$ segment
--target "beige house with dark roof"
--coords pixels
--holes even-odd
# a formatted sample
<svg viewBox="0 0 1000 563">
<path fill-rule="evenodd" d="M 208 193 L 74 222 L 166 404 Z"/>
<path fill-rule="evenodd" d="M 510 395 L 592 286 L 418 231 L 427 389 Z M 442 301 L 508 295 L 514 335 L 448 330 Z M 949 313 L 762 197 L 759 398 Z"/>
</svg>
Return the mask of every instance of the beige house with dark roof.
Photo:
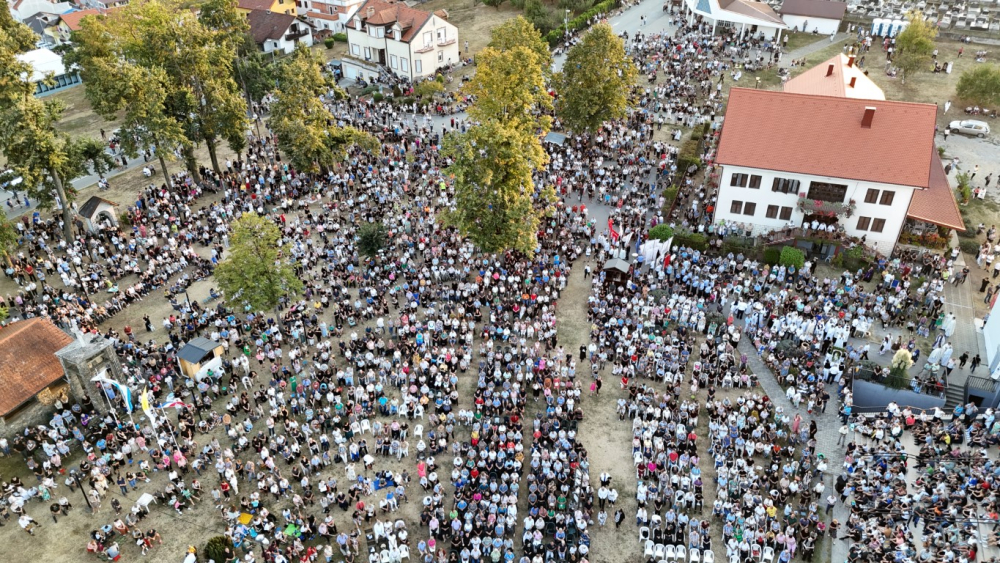
<svg viewBox="0 0 1000 563">
<path fill-rule="evenodd" d="M 292 53 L 299 43 L 308 47 L 313 45 L 312 28 L 309 23 L 299 20 L 293 15 L 262 10 L 253 10 L 247 16 L 250 29 L 250 35 L 263 52 L 268 53 L 275 52 Z"/>
<path fill-rule="evenodd" d="M 448 13 L 442 9 L 432 13 L 408 7 L 404 3 L 391 0 L 366 0 L 352 15 L 347 24 L 349 55 L 343 60 L 344 78 L 372 80 L 385 73 L 391 73 L 399 77 L 404 77 L 411 81 L 434 74 L 437 69 L 460 61 L 458 29 L 447 21 Z"/>
</svg>

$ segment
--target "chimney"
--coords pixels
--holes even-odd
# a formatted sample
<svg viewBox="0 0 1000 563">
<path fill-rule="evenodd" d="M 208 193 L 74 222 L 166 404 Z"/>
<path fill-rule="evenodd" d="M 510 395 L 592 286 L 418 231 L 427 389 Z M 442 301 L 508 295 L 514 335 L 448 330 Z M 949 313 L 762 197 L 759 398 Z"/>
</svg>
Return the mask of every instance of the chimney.
<svg viewBox="0 0 1000 563">
<path fill-rule="evenodd" d="M 374 14 L 375 12 L 375 8 L 371 6 L 369 6 L 366 11 L 367 15 L 367 18 L 371 18 Z"/>
<path fill-rule="evenodd" d="M 849 86 L 851 88 L 855 88 L 856 82 L 856 78 L 858 77 L 852 77 L 850 81 Z"/>
<path fill-rule="evenodd" d="M 828 67 L 828 69 L 826 75 L 828 77 L 832 75 L 834 70 L 834 65 L 832 64 L 831 63 Z"/>
<path fill-rule="evenodd" d="M 848 60 L 847 66 L 850 68 L 854 66 L 855 58 L 854 56 L 850 56 Z"/>
<path fill-rule="evenodd" d="M 871 128 L 872 124 L 875 114 L 876 108 L 870 106 L 865 108 L 864 116 L 861 124 L 862 128 Z"/>
</svg>

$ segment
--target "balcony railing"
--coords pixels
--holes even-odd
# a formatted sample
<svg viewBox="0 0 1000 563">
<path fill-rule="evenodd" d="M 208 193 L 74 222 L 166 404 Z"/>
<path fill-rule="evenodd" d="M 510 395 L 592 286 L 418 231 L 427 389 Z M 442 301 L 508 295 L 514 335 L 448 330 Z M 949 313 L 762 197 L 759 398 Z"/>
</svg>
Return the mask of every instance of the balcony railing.
<svg viewBox="0 0 1000 563">
<path fill-rule="evenodd" d="M 800 197 L 797 206 L 799 210 L 807 214 L 835 217 L 840 216 L 851 217 L 856 207 L 854 200 L 851 200 L 847 203 L 841 203 L 810 199 L 807 197 Z"/>
<path fill-rule="evenodd" d="M 433 50 L 434 49 L 434 45 L 432 43 L 414 51 L 416 53 L 420 54 L 429 52 Z"/>
<path fill-rule="evenodd" d="M 451 38 L 449 39 L 438 39 L 437 44 L 437 46 L 442 47 L 450 45 L 456 43 L 457 39 L 455 38 Z"/>
</svg>

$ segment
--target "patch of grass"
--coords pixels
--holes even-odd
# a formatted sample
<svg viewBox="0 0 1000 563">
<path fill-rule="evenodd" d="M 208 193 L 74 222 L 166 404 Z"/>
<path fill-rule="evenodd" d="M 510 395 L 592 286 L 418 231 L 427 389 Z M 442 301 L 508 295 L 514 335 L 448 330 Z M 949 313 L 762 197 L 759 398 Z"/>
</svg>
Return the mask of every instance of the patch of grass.
<svg viewBox="0 0 1000 563">
<path fill-rule="evenodd" d="M 458 38 L 461 57 L 466 58 L 465 41 L 469 42 L 470 53 L 473 55 L 486 46 L 489 42 L 492 29 L 522 13 L 518 9 L 511 6 L 509 2 L 505 3 L 498 9 L 487 6 L 481 3 L 475 5 L 473 0 L 431 0 L 427 2 L 416 4 L 415 8 L 432 12 L 439 9 L 446 9 L 449 15 L 448 22 L 460 29 Z"/>
<path fill-rule="evenodd" d="M 798 32 L 788 32 L 783 35 L 782 42 L 783 47 L 786 53 L 814 43 L 824 39 L 828 40 L 828 36 L 818 34 Z M 788 38 L 787 43 L 785 43 L 784 37 Z"/>
<path fill-rule="evenodd" d="M 115 122 L 108 122 L 95 113 L 85 95 L 85 87 L 81 84 L 52 94 L 49 98 L 61 101 L 66 107 L 62 118 L 57 125 L 59 129 L 75 137 L 81 137 L 88 136 L 93 138 L 100 139 L 100 130 L 104 129 L 108 135 L 119 125 Z"/>
</svg>

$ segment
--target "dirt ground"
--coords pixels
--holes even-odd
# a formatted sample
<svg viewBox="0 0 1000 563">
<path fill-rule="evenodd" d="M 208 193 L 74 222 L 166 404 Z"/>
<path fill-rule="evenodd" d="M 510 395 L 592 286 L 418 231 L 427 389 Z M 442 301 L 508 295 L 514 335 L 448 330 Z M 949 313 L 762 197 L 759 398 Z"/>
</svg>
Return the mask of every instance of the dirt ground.
<svg viewBox="0 0 1000 563">
<path fill-rule="evenodd" d="M 461 54 L 464 59 L 467 55 L 464 44 L 468 41 L 471 54 L 475 54 L 489 43 L 492 29 L 519 15 L 521 11 L 506 3 L 497 8 L 493 8 L 480 3 L 475 3 L 471 0 L 431 0 L 426 2 L 415 5 L 416 9 L 431 11 L 446 9 L 449 15 L 448 21 L 458 28 Z"/>
</svg>

